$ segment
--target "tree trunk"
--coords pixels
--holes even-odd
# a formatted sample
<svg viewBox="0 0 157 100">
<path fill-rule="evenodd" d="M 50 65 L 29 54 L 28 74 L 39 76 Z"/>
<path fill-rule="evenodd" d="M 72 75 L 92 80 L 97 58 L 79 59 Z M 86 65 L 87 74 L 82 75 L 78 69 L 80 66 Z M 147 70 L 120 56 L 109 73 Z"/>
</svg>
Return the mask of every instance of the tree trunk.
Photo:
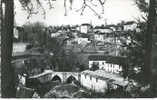
<svg viewBox="0 0 157 100">
<path fill-rule="evenodd" d="M 1 66 L 2 64 L 2 78 L 1 76 L 2 96 L 4 98 L 12 98 L 16 96 L 15 82 L 15 78 L 14 75 L 15 77 L 14 69 L 11 65 L 12 52 L 13 38 L 14 16 L 14 4 L 13 0 L 4 0 L 5 5 L 5 9 L 4 22 L 2 30 L 3 30 L 2 35 L 2 45 L 1 45 L 2 47 L 1 52 L 2 62 Z"/>
<path fill-rule="evenodd" d="M 0 37 L 1 37 L 2 25 L 2 14 L 3 16 L 2 7 L 2 0 L 0 0 Z M 1 42 L 1 41 L 0 40 L 0 42 Z"/>
<path fill-rule="evenodd" d="M 2 22 L 3 24 L 2 20 L 2 14 L 3 16 L 2 8 L 2 0 L 0 0 L 0 46 L 1 44 L 1 39 L 2 27 Z M 1 56 L 0 58 L 0 78 L 1 76 Z M 1 96 L 1 84 L 0 86 L 0 98 Z M 1 82 L 1 78 L 0 80 Z M 0 48 L 0 50 L 1 50 L 1 49 Z"/>
<path fill-rule="evenodd" d="M 145 51 L 144 64 L 143 73 L 146 80 L 144 81 L 148 84 L 149 84 L 151 80 L 152 73 L 151 72 L 151 66 L 152 60 L 151 62 L 152 50 L 152 35 L 154 31 L 155 33 L 155 3 L 156 5 L 155 0 L 150 0 L 149 8 L 149 12 L 147 26 L 147 31 L 145 35 Z"/>
</svg>

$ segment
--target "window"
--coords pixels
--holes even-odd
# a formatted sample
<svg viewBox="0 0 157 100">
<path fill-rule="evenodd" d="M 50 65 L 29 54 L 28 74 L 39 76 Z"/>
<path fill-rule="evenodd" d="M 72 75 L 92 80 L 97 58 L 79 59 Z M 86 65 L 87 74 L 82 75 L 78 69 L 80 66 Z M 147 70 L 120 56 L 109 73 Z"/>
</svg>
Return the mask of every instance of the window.
<svg viewBox="0 0 157 100">
<path fill-rule="evenodd" d="M 96 78 L 96 82 L 98 82 L 98 78 Z"/>
<path fill-rule="evenodd" d="M 101 63 L 104 65 L 104 62 Z"/>
<path fill-rule="evenodd" d="M 90 75 L 90 80 L 92 80 L 92 77 Z"/>
</svg>

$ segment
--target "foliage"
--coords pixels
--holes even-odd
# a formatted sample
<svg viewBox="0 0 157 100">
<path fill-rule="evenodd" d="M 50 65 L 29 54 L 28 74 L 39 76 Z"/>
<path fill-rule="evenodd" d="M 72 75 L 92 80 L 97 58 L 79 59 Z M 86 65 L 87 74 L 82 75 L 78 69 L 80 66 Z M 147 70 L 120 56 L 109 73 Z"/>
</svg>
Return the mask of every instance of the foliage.
<svg viewBox="0 0 157 100">
<path fill-rule="evenodd" d="M 136 3 L 138 7 L 141 12 L 148 13 L 149 6 L 148 2 L 145 1 L 147 0 L 135 0 L 135 4 Z"/>
<path fill-rule="evenodd" d="M 127 71 L 125 71 L 127 75 L 129 79 L 133 79 L 143 84 L 145 83 L 145 79 L 144 74 L 147 74 L 144 71 L 144 64 L 145 42 L 145 34 L 147 34 L 147 18 L 142 15 L 143 21 L 138 19 L 137 20 L 138 29 L 141 31 L 132 31 L 132 32 L 130 31 L 126 32 L 126 36 L 129 37 L 130 37 L 131 43 L 128 44 L 124 43 L 123 46 L 126 47 L 127 47 L 127 51 L 124 53 L 127 55 L 128 63 L 128 69 L 124 69 Z M 145 13 L 147 16 L 148 12 L 148 2 L 147 4 L 146 0 L 136 0 L 135 2 L 140 10 L 140 11 Z"/>
<path fill-rule="evenodd" d="M 23 34 L 25 38 L 24 42 L 25 41 L 29 42 L 35 45 L 39 45 L 42 46 L 46 45 L 47 34 L 45 33 L 45 29 L 44 31 L 46 25 L 45 24 L 40 22 L 35 22 L 37 23 L 27 23 L 23 25 L 24 32 L 21 34 Z"/>
<path fill-rule="evenodd" d="M 132 33 L 127 35 L 130 37 L 131 37 L 131 43 L 127 45 L 125 44 L 124 44 L 127 48 L 127 52 L 125 52 L 127 56 L 128 60 L 128 66 L 127 73 L 126 73 L 130 81 L 132 79 L 138 82 L 139 87 L 130 93 L 136 97 L 155 97 L 157 96 L 156 91 L 156 87 L 152 84 L 156 84 L 155 79 L 156 78 L 152 78 L 149 80 L 153 81 L 148 84 L 150 84 L 150 88 L 146 81 L 146 77 L 144 77 L 148 75 L 144 69 L 147 69 L 144 67 L 149 67 L 151 71 L 155 72 L 153 74 L 152 72 L 152 77 L 156 76 L 156 64 L 155 66 L 154 62 L 156 58 L 156 54 L 155 51 L 157 50 L 156 47 L 155 42 L 156 44 L 155 39 L 156 39 L 155 30 L 151 32 L 154 32 L 153 35 L 153 37 L 152 44 L 148 44 L 151 45 L 152 45 L 153 48 L 151 54 L 152 52 L 152 56 L 151 58 L 152 62 L 151 66 L 146 66 L 144 65 L 145 61 L 144 59 L 147 52 L 146 51 L 146 39 L 148 42 L 148 40 L 145 34 L 148 34 L 148 19 L 146 18 L 148 13 L 148 6 L 145 0 L 136 0 L 137 5 L 141 11 L 145 13 L 146 15 L 146 17 L 141 17 L 145 19 L 143 20 L 145 21 L 137 20 L 138 28 L 141 30 L 138 32 L 130 32 Z M 138 91 L 138 93 L 133 93 L 136 91 Z M 154 27 L 155 24 L 152 24 L 154 25 L 150 27 Z M 133 88 L 130 90 L 134 90 Z M 150 32 L 149 33 L 150 35 Z"/>
<path fill-rule="evenodd" d="M 110 98 L 130 98 L 132 96 L 122 88 L 120 87 L 115 90 L 112 90 L 108 91 L 105 97 Z"/>
<path fill-rule="evenodd" d="M 76 65 L 76 61 L 77 57 L 76 59 L 76 54 L 71 51 L 72 52 L 68 52 L 71 53 L 67 55 L 65 46 L 65 41 L 64 39 L 52 38 L 51 39 L 50 38 L 48 42 L 47 40 L 48 43 L 46 44 L 48 44 L 46 48 L 50 51 L 54 53 L 54 56 L 50 58 L 49 59 L 53 66 L 55 66 L 54 70 L 61 71 L 72 71 L 76 70 L 75 65 Z"/>
<path fill-rule="evenodd" d="M 131 31 L 133 32 L 128 32 L 126 33 L 128 38 L 129 36 L 131 40 L 132 41 L 128 44 L 126 43 L 122 44 L 126 47 L 127 47 L 127 51 L 125 51 L 125 55 L 127 55 L 127 64 L 128 62 L 126 71 L 128 73 L 126 73 L 128 77 L 128 78 L 138 80 L 138 81 L 141 80 L 142 77 L 138 75 L 141 75 L 141 70 L 142 72 L 141 68 L 142 69 L 144 65 L 143 61 L 144 63 L 144 39 L 145 27 L 144 23 L 139 23 L 140 28 L 141 26 L 141 31 L 139 32 Z"/>
</svg>

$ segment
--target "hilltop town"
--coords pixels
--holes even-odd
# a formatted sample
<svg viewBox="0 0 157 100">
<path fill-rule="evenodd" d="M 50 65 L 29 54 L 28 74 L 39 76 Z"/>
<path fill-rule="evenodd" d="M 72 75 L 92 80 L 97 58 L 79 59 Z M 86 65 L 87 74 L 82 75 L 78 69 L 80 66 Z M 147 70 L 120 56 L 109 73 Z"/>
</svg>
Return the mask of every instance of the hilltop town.
<svg viewBox="0 0 157 100">
<path fill-rule="evenodd" d="M 1 48 L 0 56 L 0 72 L 0 97 L 5 98 L 83 98 L 157 98 L 157 0 L 0 0 L 0 50 Z"/>
<path fill-rule="evenodd" d="M 77 95 L 77 93 L 84 93 L 85 91 L 87 97 L 91 97 L 95 95 L 102 95 L 99 97 L 103 97 L 111 91 L 116 90 L 124 92 L 125 97 L 129 96 L 130 89 L 129 88 L 129 80 L 125 76 L 124 72 L 127 66 L 127 54 L 128 50 L 127 46 L 133 42 L 131 36 L 141 31 L 138 24 L 132 20 L 128 22 L 122 22 L 116 25 L 109 25 L 93 26 L 92 24 L 86 23 L 79 25 L 72 26 L 68 25 L 62 26 L 57 26 L 41 27 L 39 22 L 35 24 L 39 26 L 31 30 L 30 28 L 25 26 L 24 27 L 14 26 L 14 35 L 13 56 L 13 60 L 12 62 L 15 66 L 17 70 L 18 76 L 21 80 L 20 85 L 25 88 L 35 89 L 39 97 L 57 97 L 55 96 L 49 96 L 54 93 L 56 94 L 57 89 L 50 90 L 51 88 L 57 86 L 62 88 L 67 86 L 68 83 L 78 86 L 76 90 L 79 90 L 69 94 L 68 89 L 62 90 L 62 92 L 59 92 L 58 97 L 75 97 L 74 94 Z M 134 69 L 137 73 L 141 70 L 137 68 Z M 137 83 L 132 80 L 133 84 L 137 84 Z M 36 36 L 35 32 L 39 33 Z M 90 94 L 86 91 L 91 91 Z M 28 36 L 33 34 L 35 36 Z M 52 93 L 49 91 L 53 91 Z M 31 34 L 27 33 L 30 32 Z M 53 87 L 52 84 L 53 81 Z"/>
</svg>

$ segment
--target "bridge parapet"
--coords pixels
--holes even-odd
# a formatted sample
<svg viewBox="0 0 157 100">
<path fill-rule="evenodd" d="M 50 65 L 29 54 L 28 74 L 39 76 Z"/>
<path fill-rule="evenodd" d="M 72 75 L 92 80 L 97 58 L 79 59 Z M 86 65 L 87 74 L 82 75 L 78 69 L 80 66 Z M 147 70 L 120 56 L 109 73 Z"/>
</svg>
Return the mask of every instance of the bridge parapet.
<svg viewBox="0 0 157 100">
<path fill-rule="evenodd" d="M 63 83 L 68 82 L 66 81 L 70 78 L 74 78 L 74 79 L 79 81 L 79 72 L 60 72 L 46 71 L 48 72 L 44 72 L 38 75 L 36 75 L 29 78 L 36 78 L 37 79 L 42 83 L 49 81 L 50 81 L 56 78 L 56 77 Z"/>
<path fill-rule="evenodd" d="M 72 77 L 76 79 L 77 80 L 79 80 L 79 72 L 52 72 L 52 78 L 51 76 L 52 80 L 55 76 L 57 76 L 62 80 L 60 81 L 64 83 L 65 82 L 66 82 L 69 77 Z"/>
</svg>

